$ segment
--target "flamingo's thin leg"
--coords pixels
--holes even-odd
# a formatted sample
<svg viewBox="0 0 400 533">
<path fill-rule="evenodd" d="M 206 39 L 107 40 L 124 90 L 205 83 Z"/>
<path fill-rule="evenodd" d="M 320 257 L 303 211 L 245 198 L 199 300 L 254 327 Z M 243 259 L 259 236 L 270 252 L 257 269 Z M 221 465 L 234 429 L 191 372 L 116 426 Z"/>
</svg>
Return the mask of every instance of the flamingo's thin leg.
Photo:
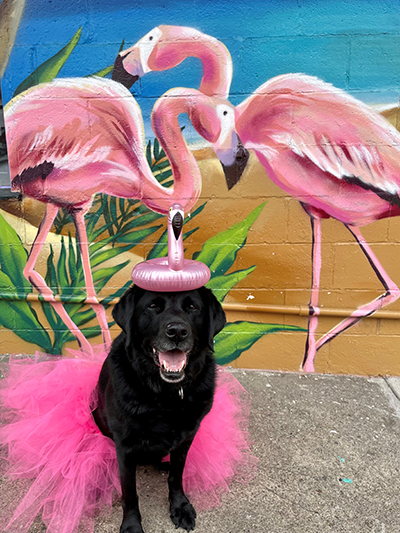
<svg viewBox="0 0 400 533">
<path fill-rule="evenodd" d="M 316 353 L 316 348 L 315 333 L 318 325 L 319 307 L 319 293 L 320 283 L 321 261 L 321 242 L 322 238 L 321 231 L 321 219 L 315 218 L 311 216 L 312 238 L 312 284 L 309 308 L 308 331 L 304 358 L 302 368 L 306 372 L 314 372 L 314 360 Z"/>
<path fill-rule="evenodd" d="M 59 208 L 53 204 L 48 203 L 46 207 L 46 211 L 33 244 L 24 269 L 24 275 L 28 280 L 38 291 L 43 297 L 45 301 L 51 304 L 54 309 L 77 340 L 81 349 L 92 355 L 92 348 L 90 344 L 82 333 L 69 316 L 62 303 L 56 301 L 54 294 L 43 278 L 34 268 L 40 252 L 45 242 Z"/>
<path fill-rule="evenodd" d="M 89 248 L 83 211 L 74 211 L 73 216 L 77 232 L 77 240 L 81 255 L 87 293 L 87 300 L 96 314 L 102 333 L 104 343 L 109 347 L 111 344 L 111 337 L 108 325 L 105 309 L 98 301 L 94 286 L 93 279 L 91 271 L 89 255 Z"/>
<path fill-rule="evenodd" d="M 377 310 L 397 300 L 400 295 L 400 291 L 398 287 L 390 278 L 374 253 L 363 237 L 358 227 L 350 227 L 345 225 L 354 236 L 368 260 L 375 273 L 385 289 L 385 293 L 369 303 L 360 307 L 331 330 L 320 338 L 316 345 L 316 351 L 339 334 L 349 328 L 363 318 L 371 315 Z"/>
</svg>

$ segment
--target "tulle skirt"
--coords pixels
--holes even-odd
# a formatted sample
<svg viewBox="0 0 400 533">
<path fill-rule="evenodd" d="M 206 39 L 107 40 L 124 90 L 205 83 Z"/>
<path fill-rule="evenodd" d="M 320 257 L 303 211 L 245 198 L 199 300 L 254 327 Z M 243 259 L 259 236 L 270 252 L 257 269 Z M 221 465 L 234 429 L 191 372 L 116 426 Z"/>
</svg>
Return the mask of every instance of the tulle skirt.
<svg viewBox="0 0 400 533">
<path fill-rule="evenodd" d="M 23 492 L 14 504 L 9 517 L 1 517 L 5 531 L 26 533 L 37 515 L 41 514 L 49 533 L 75 533 L 79 527 L 89 533 L 93 533 L 95 515 L 109 511 L 121 493 L 116 452 L 113 441 L 100 432 L 91 414 L 96 405 L 94 391 L 106 352 L 100 348 L 91 358 L 80 352 L 72 352 L 73 358 L 36 355 L 35 360 L 15 358 L 0 367 L 5 377 L 0 383 L 1 412 L 0 443 L 3 458 L 6 462 L 6 478 L 24 480 Z M 229 371 L 218 368 L 216 393 L 212 410 L 204 419 L 189 451 L 183 477 L 184 490 L 199 510 L 219 505 L 221 494 L 229 490 L 229 484 L 233 479 L 247 484 L 255 473 L 257 459 L 250 454 L 248 436 L 249 396 Z M 1 489 L 6 490 L 7 483 Z"/>
</svg>

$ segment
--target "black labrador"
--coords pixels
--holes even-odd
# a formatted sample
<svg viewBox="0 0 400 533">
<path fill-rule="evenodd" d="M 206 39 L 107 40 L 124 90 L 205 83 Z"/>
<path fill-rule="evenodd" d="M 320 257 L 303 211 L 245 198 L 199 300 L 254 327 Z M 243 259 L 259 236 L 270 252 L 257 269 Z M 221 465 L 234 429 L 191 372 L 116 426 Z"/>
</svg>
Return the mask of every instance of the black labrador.
<svg viewBox="0 0 400 533">
<path fill-rule="evenodd" d="M 182 475 L 187 454 L 202 419 L 212 408 L 215 383 L 215 364 L 213 356 L 213 337 L 225 326 L 225 315 L 220 304 L 209 289 L 205 288 L 183 292 L 150 292 L 133 285 L 124 295 L 114 309 L 113 316 L 122 331 L 114 341 L 109 354 L 103 365 L 98 382 L 98 405 L 93 414 L 97 424 L 103 433 L 115 441 L 121 480 L 123 515 L 120 533 L 143 533 L 136 489 L 136 468 L 138 464 L 159 464 L 162 458 L 170 454 L 168 483 L 171 519 L 176 526 L 191 531 L 195 526 L 196 512 L 183 492 Z"/>
</svg>

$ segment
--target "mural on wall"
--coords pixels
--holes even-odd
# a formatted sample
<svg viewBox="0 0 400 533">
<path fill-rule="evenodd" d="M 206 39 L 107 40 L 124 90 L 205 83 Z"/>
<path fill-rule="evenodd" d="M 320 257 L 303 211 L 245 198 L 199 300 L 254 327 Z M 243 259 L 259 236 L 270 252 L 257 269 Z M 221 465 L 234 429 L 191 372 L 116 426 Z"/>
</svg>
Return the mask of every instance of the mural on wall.
<svg viewBox="0 0 400 533">
<path fill-rule="evenodd" d="M 287 74 L 271 79 L 259 87 L 253 94 L 234 109 L 228 108 L 224 111 L 223 138 L 214 143 L 214 150 L 229 169 L 237 155 L 247 162 L 246 149 L 254 150 L 269 178 L 287 193 L 299 200 L 311 220 L 312 236 L 312 286 L 307 340 L 303 367 L 304 371 L 314 371 L 314 360 L 318 349 L 363 318 L 397 299 L 400 295 L 398 287 L 390 278 L 361 233 L 359 228 L 379 219 L 400 215 L 400 134 L 393 126 L 366 105 L 320 79 L 302 74 Z M 315 335 L 319 315 L 318 299 L 321 262 L 321 219 L 334 218 L 345 224 L 360 246 L 385 290 L 382 296 L 360 307 L 316 342 Z M 211 37 L 187 29 L 161 26 L 152 30 L 133 47 L 119 53 L 112 78 L 134 82 L 149 71 L 170 69 L 190 55 L 201 59 L 204 72 L 202 83 L 199 90 L 209 95 L 228 92 L 231 82 L 232 70 L 229 53 Z M 230 189 L 236 183 L 230 173 L 226 183 Z M 238 153 L 236 139 L 242 140 L 244 148 Z M 220 73 L 213 80 L 213 72 Z M 237 182 L 242 174 L 236 173 Z"/>
<path fill-rule="evenodd" d="M 187 112 L 203 137 L 212 142 L 221 128 L 219 115 L 223 116 L 228 106 L 200 96 L 196 91 L 174 90 L 156 104 L 152 117 L 153 129 L 165 152 L 172 171 L 173 184 L 170 188 L 164 187 L 156 180 L 146 159 L 140 109 L 128 91 L 112 80 L 94 79 L 61 79 L 29 89 L 9 103 L 5 114 L 12 190 L 46 203 L 46 211 L 24 269 L 24 275 L 54 309 L 77 339 L 82 349 L 90 350 L 90 344 L 76 326 L 43 278 L 34 268 L 46 237 L 51 228 L 60 208 L 67 210 L 73 217 L 83 269 L 88 302 L 92 305 L 102 330 L 104 343 L 111 343 L 105 310 L 98 302 L 90 267 L 89 246 L 84 217 L 91 206 L 94 194 L 101 193 L 123 198 L 139 199 L 152 210 L 165 215 L 172 204 L 178 201 L 187 212 L 196 204 L 201 190 L 201 176 L 195 160 L 184 141 L 177 118 L 178 113 Z"/>
<path fill-rule="evenodd" d="M 152 125 L 156 138 L 152 152 L 150 143 L 145 153 L 142 117 L 139 106 L 126 88 L 119 82 L 99 77 L 56 79 L 52 82 L 54 70 L 59 70 L 69 56 L 79 37 L 79 31 L 67 46 L 19 85 L 5 110 L 8 152 L 12 189 L 46 204 L 46 211 L 23 269 L 24 276 L 40 294 L 44 312 L 53 329 L 54 343 L 50 340 L 45 329 L 41 327 L 42 340 L 34 340 L 41 348 L 57 354 L 72 334 L 83 351 L 91 353 L 92 347 L 80 326 L 96 315 L 104 343 L 108 346 L 111 340 L 104 302 L 99 303 L 96 292 L 117 270 L 104 267 L 101 277 L 92 275 L 92 268 L 122 250 L 126 251 L 159 228 L 154 226 L 140 230 L 136 229 L 167 214 L 171 205 L 177 201 L 189 212 L 197 202 L 201 189 L 201 175 L 195 159 L 186 145 L 178 120 L 179 113 L 187 113 L 194 127 L 203 138 L 212 143 L 218 143 L 221 131 L 227 127 L 222 123 L 234 110 L 226 100 L 211 98 L 195 90 L 174 88 L 157 101 L 152 113 Z M 246 234 L 263 207 L 263 203 L 240 224 L 233 226 L 223 235 L 218 235 L 211 239 L 195 257 L 211 267 L 213 275 L 209 285 L 222 301 L 232 286 L 249 274 L 255 267 L 225 274 L 233 264 L 237 251 L 246 243 Z M 216 349 L 219 362 L 230 362 L 263 335 L 282 330 L 300 330 L 294 326 L 240 322 L 228 325 L 220 339 L 222 349 Z M 77 251 L 69 236 L 68 257 L 65 245 L 55 267 L 53 255 L 49 255 L 46 279 L 34 268 L 53 223 L 61 231 L 63 224 L 57 217 L 61 208 L 71 217 L 75 226 Z M 62 300 L 69 302 L 68 294 L 80 293 L 83 287 L 88 295 L 84 301 L 92 306 L 92 313 L 77 313 L 70 302 L 68 313 Z M 6 256 L 1 263 L 4 286 L 10 286 L 19 275 Z M 85 220 L 96 193 L 103 195 L 98 212 L 89 216 L 87 231 Z M 148 254 L 148 258 L 166 254 L 166 236 L 165 232 L 154 250 Z M 35 311 L 28 304 L 23 313 L 25 319 L 39 323 Z M 239 156 L 239 165 L 231 164 L 229 170 L 239 177 L 245 166 Z M 121 216 L 130 219 L 121 232 L 110 232 L 111 226 L 119 226 Z M 26 253 L 14 233 L 12 245 L 20 249 L 20 266 Z M 122 249 L 114 248 L 104 255 L 104 244 L 127 243 Z M 105 226 L 95 227 L 102 213 L 108 220 Z M 240 140 L 236 138 L 235 152 L 240 153 Z M 102 240 L 97 238 L 107 230 L 110 236 Z M 219 240 L 221 244 L 217 253 L 212 248 Z M 108 203 L 109 217 L 102 212 Z M 65 297 L 60 301 L 56 299 L 55 292 Z M 120 198 L 118 208 L 112 196 Z M 139 199 L 148 209 L 136 205 Z M 60 329 L 60 318 L 64 326 Z"/>
<path fill-rule="evenodd" d="M 6 108 L 7 138 L 13 189 L 46 204 L 46 211 L 29 255 L 15 232 L 9 227 L 3 235 L 9 235 L 20 256 L 11 268 L 8 255 L 0 258 L 3 287 L 14 287 L 24 301 L 31 285 L 38 290 L 44 314 L 52 332 L 42 325 L 29 300 L 20 315 L 28 318 L 23 335 L 49 352 L 58 354 L 73 337 L 86 352 L 92 350 L 88 339 L 100 336 L 107 345 L 111 339 L 106 310 L 112 300 L 120 295 L 125 287 L 102 299 L 98 295 L 125 262 L 111 267 L 102 263 L 148 240 L 153 245 L 146 258 L 165 255 L 166 232 L 153 242 L 169 205 L 178 200 L 191 215 L 186 221 L 191 229 L 184 235 L 188 241 L 197 229 L 191 226 L 207 204 L 201 204 L 201 175 L 198 162 L 186 143 L 179 114 L 187 113 L 195 142 L 202 138 L 211 145 L 224 170 L 227 188 L 232 193 L 246 170 L 247 182 L 252 179 L 248 153 L 255 155 L 268 178 L 289 196 L 298 200 L 312 222 L 312 283 L 303 370 L 313 371 L 316 352 L 330 340 L 399 297 L 399 291 L 360 232 L 360 227 L 399 214 L 398 177 L 399 133 L 381 115 L 359 99 L 316 76 L 300 73 L 304 66 L 262 79 L 253 71 L 257 83 L 241 102 L 237 84 L 231 88 L 238 62 L 253 59 L 238 54 L 233 41 L 233 62 L 228 44 L 191 26 L 160 24 L 140 38 L 135 45 L 125 48 L 123 40 L 114 64 L 95 72 L 80 72 L 79 77 L 61 78 L 59 74 L 70 62 L 83 33 L 80 28 L 64 46 L 13 87 Z M 359 245 L 385 292 L 368 303 L 359 305 L 350 315 L 316 339 L 320 308 L 319 298 L 322 257 L 321 220 L 329 217 L 343 223 Z M 245 246 L 249 232 L 265 206 L 261 203 L 243 220 L 208 239 L 192 256 L 207 263 L 213 274 L 209 285 L 223 302 L 229 292 L 252 273 L 256 265 L 232 272 L 239 251 Z M 231 362 L 267 333 L 286 330 L 302 331 L 302 327 L 241 321 L 229 324 L 217 341 L 217 355 L 221 362 Z M 64 236 L 58 257 L 50 250 L 45 274 L 34 269 L 51 227 Z M 171 85 L 162 97 L 156 92 L 145 102 L 139 81 L 152 78 L 153 87 Z M 188 89 L 173 89 L 174 72 L 187 72 Z M 82 290 L 86 291 L 91 310 L 83 308 Z M 149 100 L 153 108 L 151 118 L 154 140 L 149 129 Z M 200 75 L 196 83 L 191 70 Z M 95 316 L 99 325 L 91 324 Z M 7 327 L 5 317 L 0 322 Z"/>
</svg>

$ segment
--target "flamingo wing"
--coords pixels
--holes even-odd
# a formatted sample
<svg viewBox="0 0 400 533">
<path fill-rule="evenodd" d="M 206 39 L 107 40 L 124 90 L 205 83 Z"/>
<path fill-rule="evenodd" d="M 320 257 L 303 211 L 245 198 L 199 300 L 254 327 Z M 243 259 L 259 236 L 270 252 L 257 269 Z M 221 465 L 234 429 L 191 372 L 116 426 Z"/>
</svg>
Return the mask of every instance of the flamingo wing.
<svg viewBox="0 0 400 533">
<path fill-rule="evenodd" d="M 27 91 L 8 104 L 6 111 L 7 138 L 9 147 L 9 157 L 14 189 L 20 190 L 23 184 L 37 180 L 44 180 L 54 169 L 71 173 L 92 165 L 97 165 L 97 172 L 110 173 L 110 166 L 118 173 L 127 174 L 125 161 L 134 158 L 136 167 L 142 166 L 144 139 L 142 120 L 139 107 L 128 91 L 112 80 L 93 79 L 59 79 L 47 84 L 42 84 Z"/>
<path fill-rule="evenodd" d="M 313 144 L 307 144 L 301 139 L 290 138 L 288 145 L 299 157 L 307 158 L 318 167 L 325 172 L 349 183 L 353 183 L 365 189 L 369 189 L 392 203 L 399 203 L 400 182 L 397 164 L 393 161 L 376 145 L 367 145 L 363 143 L 351 144 L 344 142 L 337 142 L 326 134 L 313 134 Z"/>
<path fill-rule="evenodd" d="M 370 190 L 392 203 L 399 203 L 400 181 L 400 133 L 380 115 L 363 103 L 355 99 L 341 90 L 316 78 L 300 74 L 277 77 L 260 87 L 253 96 L 238 106 L 237 125 L 240 137 L 245 141 L 247 147 L 258 149 L 262 148 L 272 165 L 275 157 L 289 150 L 304 160 L 310 161 L 320 169 L 334 177 Z M 253 127 L 255 133 L 249 133 Z"/>
<path fill-rule="evenodd" d="M 320 112 L 315 117 L 308 113 L 306 117 L 302 116 L 298 119 L 293 120 L 290 138 L 286 144 L 298 155 L 308 159 L 322 170 L 337 178 L 360 186 L 365 189 L 369 189 L 393 203 L 399 203 L 400 179 L 400 169 L 399 165 L 400 155 L 400 136 L 397 131 L 380 116 L 359 106 L 355 108 L 348 104 L 338 109 L 332 108 L 331 112 L 322 106 Z"/>
</svg>

